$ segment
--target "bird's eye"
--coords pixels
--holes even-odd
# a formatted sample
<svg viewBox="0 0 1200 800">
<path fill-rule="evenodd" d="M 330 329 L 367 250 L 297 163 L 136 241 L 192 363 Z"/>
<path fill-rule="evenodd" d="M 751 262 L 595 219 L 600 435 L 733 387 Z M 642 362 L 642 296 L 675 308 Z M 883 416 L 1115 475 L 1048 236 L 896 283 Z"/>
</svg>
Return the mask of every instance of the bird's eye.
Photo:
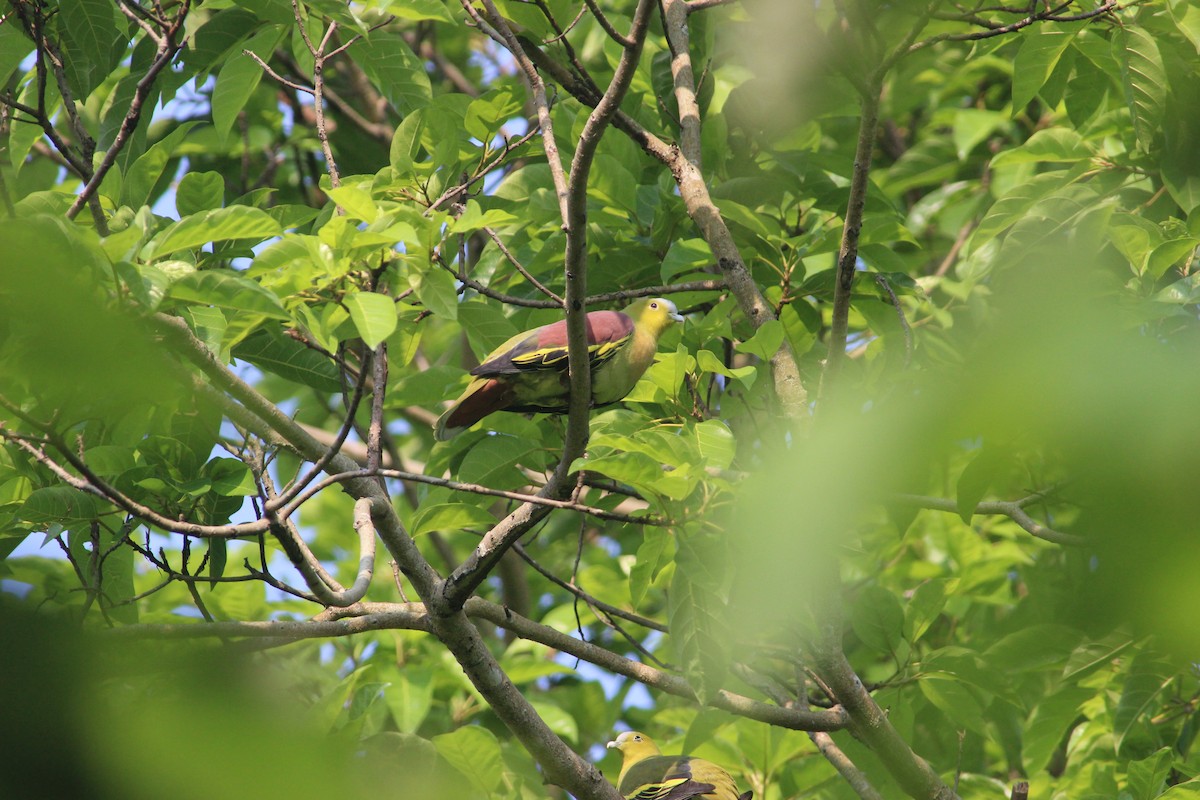
<svg viewBox="0 0 1200 800">
<path fill-rule="evenodd" d="M 659 307 L 657 302 L 651 302 L 649 307 L 652 309 L 656 309 Z"/>
</svg>

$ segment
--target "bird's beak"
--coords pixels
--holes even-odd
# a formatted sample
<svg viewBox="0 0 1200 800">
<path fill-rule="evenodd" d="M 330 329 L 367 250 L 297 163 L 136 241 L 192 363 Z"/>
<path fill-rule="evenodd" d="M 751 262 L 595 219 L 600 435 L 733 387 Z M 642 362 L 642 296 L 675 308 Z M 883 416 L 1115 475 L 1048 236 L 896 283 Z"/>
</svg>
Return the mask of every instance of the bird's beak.
<svg viewBox="0 0 1200 800">
<path fill-rule="evenodd" d="M 679 312 L 674 312 L 669 315 L 671 319 L 677 322 L 683 322 L 684 318 Z"/>
<path fill-rule="evenodd" d="M 619 749 L 619 744 L 615 741 L 609 741 L 606 745 L 606 749 Z"/>
</svg>

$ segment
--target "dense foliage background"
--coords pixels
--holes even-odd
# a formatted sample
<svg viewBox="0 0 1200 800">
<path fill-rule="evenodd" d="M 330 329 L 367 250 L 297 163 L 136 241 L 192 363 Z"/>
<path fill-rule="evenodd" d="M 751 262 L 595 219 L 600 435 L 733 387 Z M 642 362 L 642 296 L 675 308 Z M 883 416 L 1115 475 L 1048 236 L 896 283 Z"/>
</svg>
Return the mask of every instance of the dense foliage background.
<svg viewBox="0 0 1200 800">
<path fill-rule="evenodd" d="M 1022 3 L 555 0 L 6 0 L 0 31 L 0 596 L 3 793 L 7 796 L 145 797 L 344 796 L 617 798 L 608 782 L 619 766 L 600 746 L 627 725 L 724 765 L 758 798 L 1021 797 L 1134 799 L 1199 797 L 1200 546 L 1194 486 L 1200 467 L 1197 247 L 1200 243 L 1200 6 L 1192 1 Z M 659 359 L 622 405 L 558 417 L 499 414 L 447 443 L 435 443 L 430 425 L 480 357 L 517 331 L 568 316 L 578 352 L 582 310 L 667 295 L 688 318 L 663 338 Z"/>
</svg>

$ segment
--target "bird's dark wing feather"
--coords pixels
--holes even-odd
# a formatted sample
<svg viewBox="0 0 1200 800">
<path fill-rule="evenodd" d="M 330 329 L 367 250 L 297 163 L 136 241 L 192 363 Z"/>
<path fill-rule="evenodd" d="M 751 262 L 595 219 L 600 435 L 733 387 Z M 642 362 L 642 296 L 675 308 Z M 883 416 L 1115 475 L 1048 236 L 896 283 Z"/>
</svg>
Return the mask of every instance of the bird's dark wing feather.
<svg viewBox="0 0 1200 800">
<path fill-rule="evenodd" d="M 669 756 L 655 756 L 644 759 L 633 765 L 623 778 L 619 790 L 628 800 L 687 800 L 701 797 L 716 790 L 716 786 L 711 783 L 694 780 L 691 773 L 691 759 L 687 757 Z"/>
</svg>

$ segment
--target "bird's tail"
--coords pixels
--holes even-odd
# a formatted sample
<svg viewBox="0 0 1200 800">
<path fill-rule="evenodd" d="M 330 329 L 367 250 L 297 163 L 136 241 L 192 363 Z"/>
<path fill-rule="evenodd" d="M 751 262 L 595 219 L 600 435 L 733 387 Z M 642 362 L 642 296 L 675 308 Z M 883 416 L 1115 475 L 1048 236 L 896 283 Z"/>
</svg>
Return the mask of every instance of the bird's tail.
<svg viewBox="0 0 1200 800">
<path fill-rule="evenodd" d="M 439 441 L 447 441 L 489 414 L 507 407 L 512 400 L 510 387 L 506 384 L 493 379 L 474 381 L 457 401 L 438 418 L 434 425 L 435 438 Z"/>
</svg>

